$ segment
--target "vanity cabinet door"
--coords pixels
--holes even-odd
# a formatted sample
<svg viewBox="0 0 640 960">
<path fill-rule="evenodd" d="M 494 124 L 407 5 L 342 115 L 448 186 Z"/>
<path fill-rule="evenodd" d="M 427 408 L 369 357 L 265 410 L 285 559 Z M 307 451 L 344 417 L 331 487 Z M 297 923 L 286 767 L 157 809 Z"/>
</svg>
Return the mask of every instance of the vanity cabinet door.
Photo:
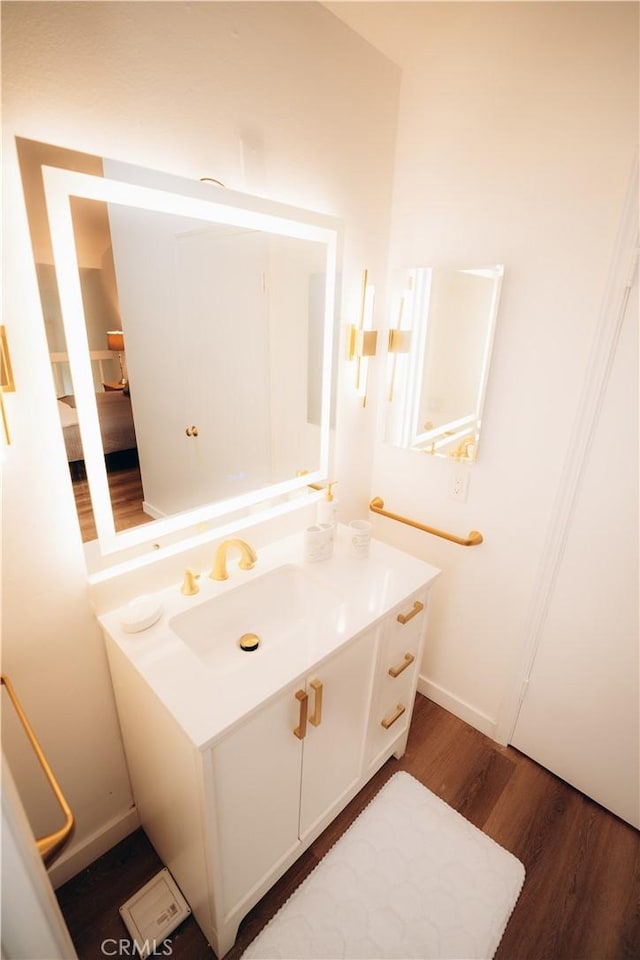
<svg viewBox="0 0 640 960">
<path fill-rule="evenodd" d="M 384 625 L 384 631 L 376 671 L 375 685 L 367 751 L 369 764 L 375 764 L 388 748 L 407 732 L 411 719 L 425 627 L 426 595 L 423 591 L 410 597 L 390 614 Z"/>
<path fill-rule="evenodd" d="M 291 684 L 217 742 L 210 751 L 213 797 L 206 812 L 214 827 L 213 846 L 218 860 L 224 915 L 231 913 L 251 891 L 300 845 L 298 834 L 301 771 L 303 743 L 293 732 L 299 721 L 300 703 L 295 693 L 304 687 L 304 679 Z"/>
<path fill-rule="evenodd" d="M 307 692 L 309 700 L 308 721 L 304 742 L 300 818 L 300 836 L 302 840 L 322 820 L 327 818 L 362 776 L 365 742 L 376 648 L 377 627 L 363 634 L 337 655 L 323 664 L 307 678 Z"/>
<path fill-rule="evenodd" d="M 290 685 L 224 736 L 208 752 L 210 790 L 207 807 L 221 895 L 221 912 L 225 917 L 236 911 L 258 886 L 300 847 L 306 836 L 320 821 L 327 820 L 361 778 L 376 649 L 377 629 L 365 633 L 315 671 Z"/>
</svg>

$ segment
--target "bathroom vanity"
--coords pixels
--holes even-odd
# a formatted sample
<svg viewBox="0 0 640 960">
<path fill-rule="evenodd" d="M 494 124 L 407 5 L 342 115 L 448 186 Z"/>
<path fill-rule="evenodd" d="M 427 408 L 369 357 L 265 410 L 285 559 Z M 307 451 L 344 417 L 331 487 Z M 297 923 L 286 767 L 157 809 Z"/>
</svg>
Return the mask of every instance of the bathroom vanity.
<svg viewBox="0 0 640 960">
<path fill-rule="evenodd" d="M 350 556 L 347 528 L 338 526 L 333 557 L 318 563 L 302 563 L 302 536 L 292 536 L 261 550 L 255 569 L 242 572 L 232 558 L 227 582 L 215 582 L 203 571 L 196 596 L 182 595 L 178 584 L 154 597 L 163 611 L 156 623 L 136 633 L 125 632 L 126 608 L 101 616 L 134 795 L 143 827 L 188 900 L 200 926 L 219 958 L 233 946 L 240 920 L 313 841 L 391 755 L 401 756 L 405 750 L 425 637 L 428 594 L 438 569 L 375 540 L 368 558 Z M 243 651 L 238 640 L 248 632 L 259 637 L 257 649 Z"/>
</svg>

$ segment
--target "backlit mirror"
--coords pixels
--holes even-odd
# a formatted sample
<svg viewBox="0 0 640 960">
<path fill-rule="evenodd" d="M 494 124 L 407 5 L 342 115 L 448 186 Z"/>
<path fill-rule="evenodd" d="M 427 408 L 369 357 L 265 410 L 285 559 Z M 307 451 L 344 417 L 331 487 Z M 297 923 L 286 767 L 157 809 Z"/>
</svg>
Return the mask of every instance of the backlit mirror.
<svg viewBox="0 0 640 960">
<path fill-rule="evenodd" d="M 226 190 L 19 139 L 18 144 L 35 260 L 63 434 L 84 541 L 97 539 L 102 557 L 148 546 L 159 538 L 258 514 L 265 503 L 280 513 L 295 507 L 295 494 L 328 476 L 331 444 L 332 364 L 334 345 L 337 223 L 331 218 Z"/>
<path fill-rule="evenodd" d="M 473 461 L 477 457 L 485 393 L 504 268 L 501 264 L 485 267 L 453 268 L 418 268 L 404 271 L 393 279 L 393 322 L 390 330 L 384 429 L 385 442 L 433 455 Z"/>
</svg>

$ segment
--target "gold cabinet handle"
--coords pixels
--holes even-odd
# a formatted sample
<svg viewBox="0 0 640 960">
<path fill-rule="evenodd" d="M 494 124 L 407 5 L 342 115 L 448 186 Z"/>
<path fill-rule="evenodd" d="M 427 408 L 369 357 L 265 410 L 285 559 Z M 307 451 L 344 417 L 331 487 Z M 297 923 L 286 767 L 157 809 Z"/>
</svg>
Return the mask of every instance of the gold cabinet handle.
<svg viewBox="0 0 640 960">
<path fill-rule="evenodd" d="M 388 673 L 391 677 L 396 678 L 413 663 L 415 658 L 412 654 L 407 652 L 404 656 L 402 663 L 400 665 L 389 668 Z"/>
<path fill-rule="evenodd" d="M 185 432 L 187 437 L 198 437 L 198 430 L 197 426 L 193 425 L 186 428 Z"/>
<path fill-rule="evenodd" d="M 303 690 L 298 690 L 295 695 L 295 697 L 299 702 L 300 706 L 299 721 L 298 727 L 294 728 L 293 732 L 296 737 L 301 740 L 305 738 L 307 729 L 308 701 L 308 694 Z"/>
<path fill-rule="evenodd" d="M 314 710 L 313 714 L 309 719 L 309 721 L 312 725 L 317 727 L 321 724 L 322 718 L 323 689 L 323 685 L 321 681 L 315 679 L 310 682 L 311 687 L 314 691 Z"/>
<path fill-rule="evenodd" d="M 397 614 L 397 621 L 404 625 L 408 622 L 420 612 L 424 609 L 424 604 L 419 601 L 415 601 L 412 610 L 407 614 Z"/>
<path fill-rule="evenodd" d="M 396 708 L 396 712 L 392 716 L 388 718 L 384 718 L 381 722 L 382 728 L 389 729 L 404 713 L 406 708 L 402 705 L 398 704 Z"/>
</svg>

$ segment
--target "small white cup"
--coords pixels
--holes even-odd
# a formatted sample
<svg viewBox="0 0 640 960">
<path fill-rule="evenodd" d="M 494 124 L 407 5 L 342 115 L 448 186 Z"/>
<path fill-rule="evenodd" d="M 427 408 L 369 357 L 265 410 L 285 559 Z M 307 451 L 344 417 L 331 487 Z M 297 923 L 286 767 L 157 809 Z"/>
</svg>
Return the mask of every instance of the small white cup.
<svg viewBox="0 0 640 960">
<path fill-rule="evenodd" d="M 332 552 L 331 529 L 331 525 L 325 524 L 319 524 L 306 528 L 304 535 L 304 560 L 308 562 L 315 562 L 329 558 Z"/>
<path fill-rule="evenodd" d="M 369 555 L 372 529 L 372 522 L 361 520 L 354 520 L 349 523 L 350 549 L 352 555 L 358 557 L 366 557 Z"/>
</svg>

